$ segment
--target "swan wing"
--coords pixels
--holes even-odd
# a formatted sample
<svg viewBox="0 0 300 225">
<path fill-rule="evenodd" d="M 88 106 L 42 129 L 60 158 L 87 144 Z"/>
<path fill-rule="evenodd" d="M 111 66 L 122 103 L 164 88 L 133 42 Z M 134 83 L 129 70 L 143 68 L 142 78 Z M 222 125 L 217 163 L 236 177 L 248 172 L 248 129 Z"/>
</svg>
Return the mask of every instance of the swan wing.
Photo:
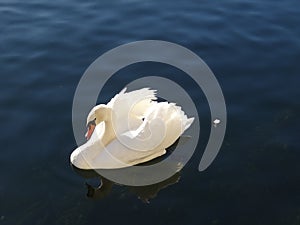
<svg viewBox="0 0 300 225">
<path fill-rule="evenodd" d="M 111 121 L 116 134 L 120 134 L 129 130 L 134 130 L 138 128 L 142 124 L 143 120 L 142 120 L 144 116 L 148 109 L 152 106 L 153 102 L 152 101 L 156 99 L 155 90 L 151 90 L 148 88 L 141 88 L 143 89 L 133 91 L 128 93 L 124 92 L 120 94 L 111 102 L 107 105 L 112 109 L 112 116 Z"/>
<path fill-rule="evenodd" d="M 111 101 L 107 103 L 107 106 L 111 108 L 112 108 L 114 104 L 117 99 L 122 98 L 122 97 L 126 91 L 128 89 L 126 87 L 124 88 L 110 100 Z"/>
<path fill-rule="evenodd" d="M 150 149 L 157 148 L 167 148 L 174 143 L 193 122 L 195 118 L 188 118 L 182 110 L 180 106 L 175 105 L 174 103 L 162 102 L 155 102 L 151 108 L 147 112 L 143 123 L 138 129 L 131 131 L 124 132 L 122 135 L 118 135 L 123 144 L 134 149 L 138 149 L 142 151 L 146 151 Z"/>
<path fill-rule="evenodd" d="M 131 130 L 118 135 L 119 141 L 128 147 L 134 149 L 141 151 L 147 151 L 155 148 L 159 148 L 164 149 L 170 146 L 182 135 L 185 130 L 189 128 L 195 118 L 188 118 L 179 106 L 175 105 L 174 103 L 162 102 L 159 103 L 155 102 L 151 108 L 147 112 L 144 120 L 142 124 L 135 130 Z"/>
<path fill-rule="evenodd" d="M 137 90 L 129 92 L 126 92 L 127 88 L 125 87 L 122 91 L 113 97 L 107 105 L 107 106 L 115 110 L 122 109 L 122 111 L 126 111 L 127 112 L 131 111 L 136 114 L 143 115 L 146 107 L 147 109 L 151 104 L 150 105 L 151 100 L 156 100 L 156 90 L 150 90 L 150 88 L 144 88 Z"/>
</svg>

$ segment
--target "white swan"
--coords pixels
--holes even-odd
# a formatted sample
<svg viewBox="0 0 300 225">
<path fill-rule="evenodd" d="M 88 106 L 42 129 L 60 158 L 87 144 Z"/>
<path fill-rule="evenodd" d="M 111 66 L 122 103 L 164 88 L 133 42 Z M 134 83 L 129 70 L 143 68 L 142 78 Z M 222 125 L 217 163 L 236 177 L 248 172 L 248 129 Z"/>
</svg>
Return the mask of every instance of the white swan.
<svg viewBox="0 0 300 225">
<path fill-rule="evenodd" d="M 192 123 L 195 118 L 188 118 L 178 105 L 177 107 L 174 103 L 162 102 L 156 102 L 155 90 L 149 90 L 147 87 L 142 89 L 126 93 L 126 89 L 124 89 L 111 100 L 107 105 L 101 104 L 92 109 L 87 118 L 88 133 L 86 134 L 87 142 L 73 151 L 70 157 L 71 163 L 78 168 L 83 169 L 112 169 L 128 167 L 149 161 L 166 153 L 165 149 L 172 145 L 180 136 Z"/>
</svg>

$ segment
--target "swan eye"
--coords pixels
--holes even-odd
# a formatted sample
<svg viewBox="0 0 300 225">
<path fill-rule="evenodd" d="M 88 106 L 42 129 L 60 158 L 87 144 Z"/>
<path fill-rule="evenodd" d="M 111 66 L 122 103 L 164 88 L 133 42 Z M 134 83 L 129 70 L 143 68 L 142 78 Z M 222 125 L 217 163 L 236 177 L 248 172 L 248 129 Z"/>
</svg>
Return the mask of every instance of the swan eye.
<svg viewBox="0 0 300 225">
<path fill-rule="evenodd" d="M 94 125 L 95 127 L 96 123 L 96 119 L 95 119 L 91 121 L 87 124 L 87 128 L 88 128 L 92 125 Z"/>
</svg>

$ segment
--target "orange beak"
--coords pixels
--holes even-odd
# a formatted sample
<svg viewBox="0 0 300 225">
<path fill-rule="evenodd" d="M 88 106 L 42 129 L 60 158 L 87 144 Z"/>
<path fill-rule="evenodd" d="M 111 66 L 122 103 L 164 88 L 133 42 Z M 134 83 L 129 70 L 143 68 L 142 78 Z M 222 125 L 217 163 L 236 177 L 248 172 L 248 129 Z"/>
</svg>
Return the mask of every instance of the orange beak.
<svg viewBox="0 0 300 225">
<path fill-rule="evenodd" d="M 94 124 L 90 124 L 88 127 L 87 131 L 85 135 L 85 137 L 88 141 L 89 140 L 93 133 L 96 126 Z"/>
</svg>

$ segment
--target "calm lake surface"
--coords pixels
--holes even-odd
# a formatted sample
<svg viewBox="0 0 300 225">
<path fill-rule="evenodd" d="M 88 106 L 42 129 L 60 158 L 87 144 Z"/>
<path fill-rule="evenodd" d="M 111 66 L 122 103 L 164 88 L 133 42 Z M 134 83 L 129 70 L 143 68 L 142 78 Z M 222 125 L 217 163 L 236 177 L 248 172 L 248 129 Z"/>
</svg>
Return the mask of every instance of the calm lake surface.
<svg viewBox="0 0 300 225">
<path fill-rule="evenodd" d="M 0 92 L 1 153 L 0 158 L 0 224 L 7 225 L 62 224 L 181 224 L 288 224 L 293 225 L 300 224 L 300 140 L 300 106 L 299 102 L 300 66 L 300 2 L 296 0 L 278 1 L 243 1 L 237 0 L 221 1 L 152 1 L 144 0 L 88 1 L 2 0 L 0 4 L 0 69 L 1 73 Z M 73 171 L 69 163 L 69 157 L 76 144 L 72 128 L 72 103 L 75 90 L 83 73 L 94 60 L 107 51 L 122 44 L 145 39 L 165 40 L 185 46 L 200 56 L 213 71 L 221 86 L 226 100 L 228 119 L 227 131 L 221 151 L 211 166 L 203 172 L 198 172 L 198 165 L 207 142 L 210 129 L 210 115 L 206 98 L 199 88 L 182 72 L 170 67 L 156 63 L 143 63 L 130 66 L 120 71 L 107 84 L 99 97 L 99 102 L 106 102 L 118 92 L 129 82 L 141 75 L 172 75 L 172 79 L 183 85 L 195 102 L 199 111 L 201 126 L 200 141 L 194 155 L 187 165 L 169 184 L 155 195 L 152 189 L 148 192 L 150 204 L 145 203 L 139 190 L 129 187 L 114 185 L 107 196 L 97 200 L 88 198 L 85 182 L 97 187 L 99 178 L 83 178 Z"/>
</svg>

